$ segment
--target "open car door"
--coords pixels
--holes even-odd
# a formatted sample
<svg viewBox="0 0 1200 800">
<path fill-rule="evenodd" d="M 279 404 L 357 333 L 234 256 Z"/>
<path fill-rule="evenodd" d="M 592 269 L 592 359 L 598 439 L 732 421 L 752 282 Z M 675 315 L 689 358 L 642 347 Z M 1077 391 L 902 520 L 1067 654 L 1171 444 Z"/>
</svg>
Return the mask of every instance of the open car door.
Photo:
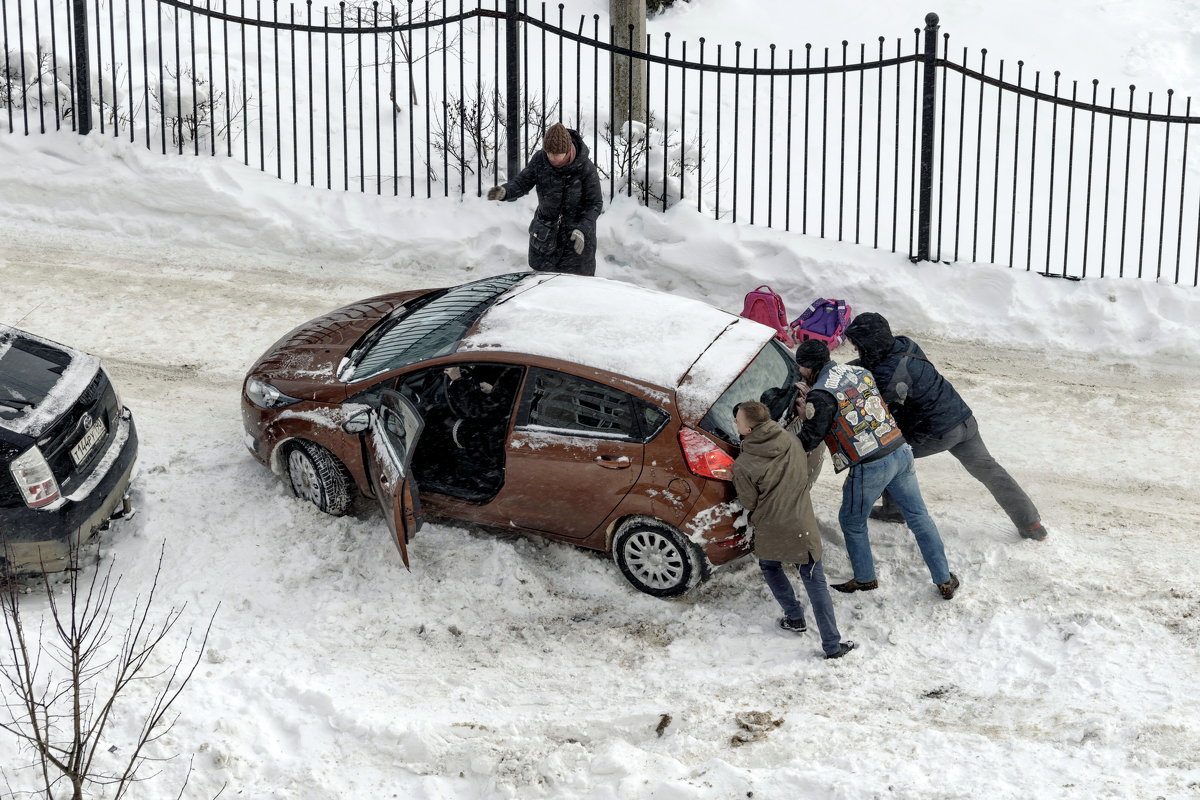
<svg viewBox="0 0 1200 800">
<path fill-rule="evenodd" d="M 422 524 L 418 494 L 410 473 L 412 456 L 425 423 L 412 403 L 397 392 L 386 390 L 381 393 L 381 403 L 372 416 L 370 427 L 365 438 L 369 462 L 370 480 L 388 525 L 394 536 L 404 564 L 409 567 L 406 545 Z"/>
</svg>

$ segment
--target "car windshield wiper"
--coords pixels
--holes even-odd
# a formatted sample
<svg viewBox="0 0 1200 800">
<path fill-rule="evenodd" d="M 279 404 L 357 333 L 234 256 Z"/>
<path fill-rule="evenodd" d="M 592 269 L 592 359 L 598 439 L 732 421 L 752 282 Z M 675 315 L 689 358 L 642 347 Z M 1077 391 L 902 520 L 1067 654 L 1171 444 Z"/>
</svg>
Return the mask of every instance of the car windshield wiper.
<svg viewBox="0 0 1200 800">
<path fill-rule="evenodd" d="M 409 309 L 406 305 L 402 305 L 393 310 L 378 323 L 374 329 L 367 333 L 348 355 L 348 364 L 356 367 L 366 353 L 388 332 L 393 328 Z"/>
<path fill-rule="evenodd" d="M 16 398 L 6 398 L 0 397 L 0 403 L 7 405 L 11 408 L 18 409 L 33 407 L 35 403 L 28 400 Z"/>
</svg>

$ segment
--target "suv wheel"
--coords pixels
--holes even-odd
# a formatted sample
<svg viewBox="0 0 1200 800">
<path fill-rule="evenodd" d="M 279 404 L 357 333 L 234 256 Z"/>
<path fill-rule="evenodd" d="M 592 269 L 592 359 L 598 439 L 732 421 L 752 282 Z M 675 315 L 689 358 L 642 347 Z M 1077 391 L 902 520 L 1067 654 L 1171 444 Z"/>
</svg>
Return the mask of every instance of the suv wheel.
<svg viewBox="0 0 1200 800">
<path fill-rule="evenodd" d="M 326 449 L 310 441 L 298 440 L 289 449 L 287 465 L 291 488 L 296 497 L 312 502 L 319 510 L 334 516 L 344 515 L 348 509 L 352 498 L 351 489 L 351 479 L 343 465 Z"/>
<path fill-rule="evenodd" d="M 613 539 L 613 558 L 625 578 L 639 591 L 658 597 L 675 597 L 683 594 L 699 582 L 703 573 L 703 556 L 697 547 L 675 528 L 655 519 L 636 518 L 623 523 L 618 529 Z"/>
</svg>

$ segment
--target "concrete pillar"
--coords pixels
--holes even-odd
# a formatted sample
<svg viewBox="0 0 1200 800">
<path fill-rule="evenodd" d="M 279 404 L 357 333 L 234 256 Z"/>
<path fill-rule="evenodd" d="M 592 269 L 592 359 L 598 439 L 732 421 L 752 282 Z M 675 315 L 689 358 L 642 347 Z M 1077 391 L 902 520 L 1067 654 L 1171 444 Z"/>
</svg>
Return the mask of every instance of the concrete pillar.
<svg viewBox="0 0 1200 800">
<path fill-rule="evenodd" d="M 614 53 L 612 60 L 612 86 L 613 120 L 614 129 L 618 130 L 630 119 L 646 123 L 646 62 Z M 613 45 L 645 53 L 647 11 L 646 0 L 610 0 L 610 17 L 613 28 Z M 632 24 L 632 48 L 630 28 Z"/>
</svg>

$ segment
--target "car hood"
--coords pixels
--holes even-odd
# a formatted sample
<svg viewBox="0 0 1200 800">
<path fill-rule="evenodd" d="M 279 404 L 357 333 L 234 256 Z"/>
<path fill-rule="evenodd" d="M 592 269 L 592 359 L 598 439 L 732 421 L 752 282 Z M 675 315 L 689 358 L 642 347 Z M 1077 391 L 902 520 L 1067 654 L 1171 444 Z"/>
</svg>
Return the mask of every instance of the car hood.
<svg viewBox="0 0 1200 800">
<path fill-rule="evenodd" d="M 264 352 L 248 372 L 247 378 L 255 377 L 268 382 L 287 395 L 301 399 L 335 402 L 345 398 L 348 386 L 336 378 L 339 363 L 354 344 L 377 322 L 400 305 L 431 290 L 422 290 L 391 293 L 356 302 L 309 321 L 289 332 Z"/>
</svg>

